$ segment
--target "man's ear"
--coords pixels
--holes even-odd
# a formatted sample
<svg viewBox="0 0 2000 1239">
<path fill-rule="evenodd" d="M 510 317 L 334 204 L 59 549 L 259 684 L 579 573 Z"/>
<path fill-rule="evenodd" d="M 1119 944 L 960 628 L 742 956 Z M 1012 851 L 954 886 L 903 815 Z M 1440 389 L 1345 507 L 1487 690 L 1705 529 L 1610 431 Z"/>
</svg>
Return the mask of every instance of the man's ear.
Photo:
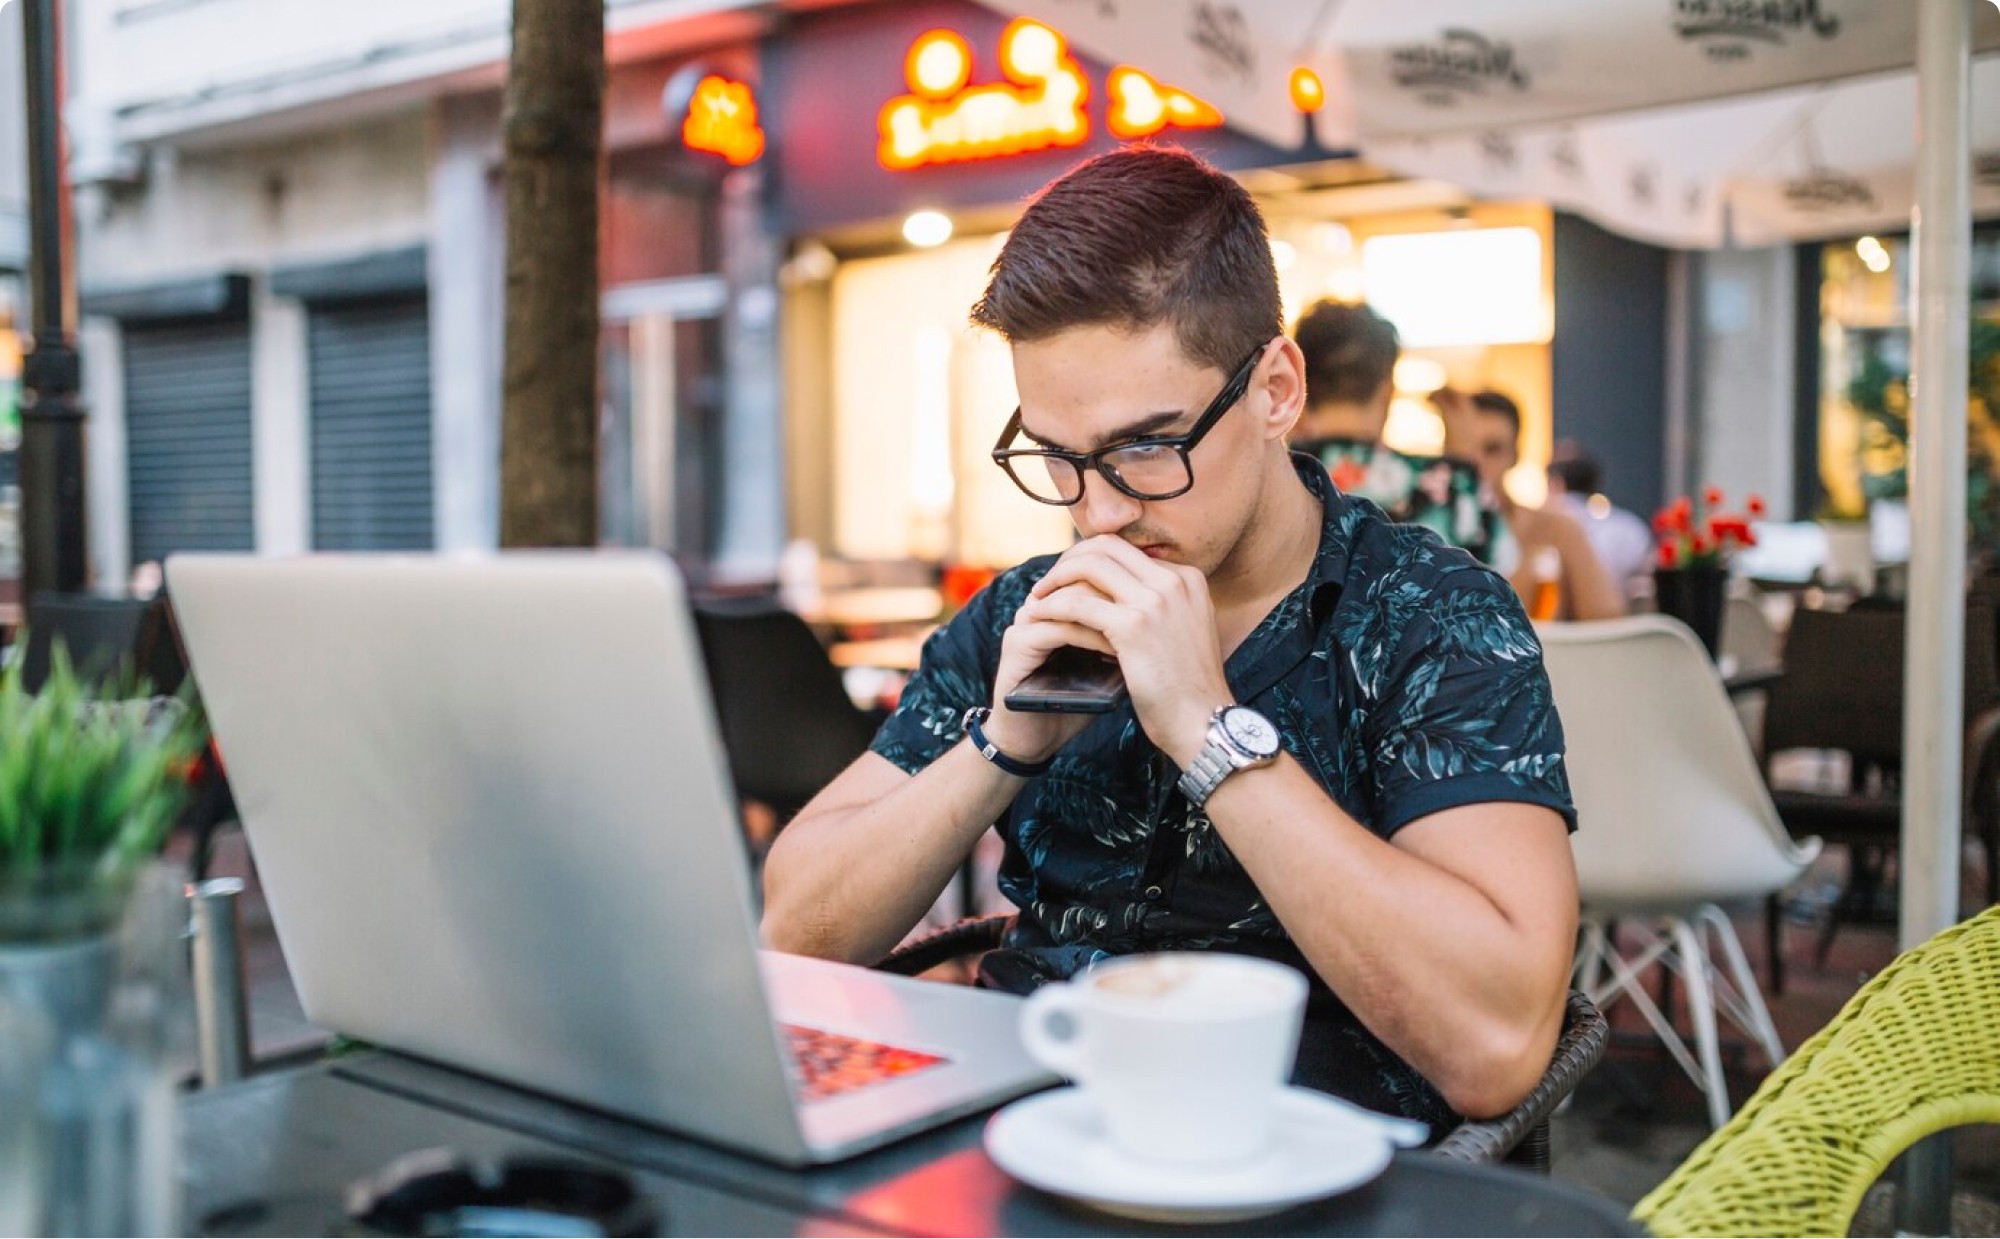
<svg viewBox="0 0 2000 1239">
<path fill-rule="evenodd" d="M 1280 336 L 1278 347 L 1272 350 L 1261 365 L 1257 386 L 1267 397 L 1264 418 L 1266 439 L 1279 439 L 1290 433 L 1303 413 L 1306 399 L 1305 366 L 1302 352 L 1291 338 Z"/>
</svg>

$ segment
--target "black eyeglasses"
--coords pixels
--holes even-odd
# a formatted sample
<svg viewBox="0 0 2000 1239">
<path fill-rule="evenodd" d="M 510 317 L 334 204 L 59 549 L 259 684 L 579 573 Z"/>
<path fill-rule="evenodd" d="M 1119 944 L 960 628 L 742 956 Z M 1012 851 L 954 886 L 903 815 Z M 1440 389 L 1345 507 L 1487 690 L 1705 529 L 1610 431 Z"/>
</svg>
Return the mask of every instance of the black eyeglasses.
<svg viewBox="0 0 2000 1239">
<path fill-rule="evenodd" d="M 1016 408 L 990 455 L 1024 493 L 1041 503 L 1062 506 L 1075 505 L 1083 496 L 1085 470 L 1094 469 L 1122 494 L 1145 501 L 1172 499 L 1192 489 L 1193 475 L 1190 453 L 1228 410 L 1243 398 L 1255 368 L 1268 345 L 1267 341 L 1248 356 L 1185 435 L 1143 438 L 1082 453 L 1051 449 L 1015 449 L 1008 446 L 1022 430 L 1020 409 Z"/>
</svg>

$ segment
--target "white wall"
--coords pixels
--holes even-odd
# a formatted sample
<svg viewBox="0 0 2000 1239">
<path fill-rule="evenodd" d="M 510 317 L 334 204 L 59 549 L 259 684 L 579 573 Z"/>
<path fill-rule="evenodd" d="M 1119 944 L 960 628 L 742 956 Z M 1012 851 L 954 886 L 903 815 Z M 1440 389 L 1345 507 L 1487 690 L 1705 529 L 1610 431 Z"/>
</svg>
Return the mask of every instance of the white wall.
<svg viewBox="0 0 2000 1239">
<path fill-rule="evenodd" d="M 142 284 L 230 270 L 260 270 L 276 264 L 327 260 L 423 243 L 429 231 L 430 132 L 425 110 L 417 108 L 371 122 L 267 144 L 206 150 L 158 149 L 149 161 L 145 182 L 137 188 L 80 192 L 77 210 L 82 287 Z"/>
<path fill-rule="evenodd" d="M 0 270 L 25 266 L 27 251 L 27 196 L 25 104 L 24 97 L 25 84 L 22 57 L 21 5 L 0 0 Z"/>
<path fill-rule="evenodd" d="M 489 97 L 477 96 L 441 100 L 434 119 L 436 158 L 431 174 L 430 313 L 432 370 L 435 533 L 439 550 L 490 549 L 498 545 L 500 422 L 500 363 L 504 286 L 504 212 L 493 177 L 500 153 L 498 103 Z"/>
<path fill-rule="evenodd" d="M 511 0 L 83 0 L 71 0 L 73 38 L 84 48 L 70 94 L 86 144 L 132 144 L 274 126 L 329 123 L 329 107 L 344 120 L 378 107 L 420 101 L 448 82 L 494 81 L 507 53 Z M 729 19 L 730 13 L 759 7 L 755 0 L 607 0 L 613 53 L 656 54 L 681 33 L 661 26 L 686 25 L 685 37 L 719 41 L 741 32 L 750 18 Z"/>
<path fill-rule="evenodd" d="M 1734 505 L 1750 492 L 1763 495 L 1775 517 L 1788 520 L 1793 504 L 1794 428 L 1795 251 L 1783 246 L 1763 249 L 1713 251 L 1703 255 L 1698 324 L 1701 335 L 1694 403 L 1699 422 L 1695 483 L 1721 486 Z"/>
</svg>

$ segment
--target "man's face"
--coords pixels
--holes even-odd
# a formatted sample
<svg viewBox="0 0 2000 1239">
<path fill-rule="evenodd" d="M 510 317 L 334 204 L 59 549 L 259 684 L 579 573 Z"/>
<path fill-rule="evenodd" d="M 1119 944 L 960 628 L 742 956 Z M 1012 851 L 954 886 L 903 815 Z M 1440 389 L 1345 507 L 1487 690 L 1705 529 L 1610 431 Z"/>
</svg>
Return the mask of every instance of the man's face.
<svg viewBox="0 0 2000 1239">
<path fill-rule="evenodd" d="M 1020 398 L 1022 432 L 1016 444 L 1086 452 L 1134 439 L 1186 434 L 1228 381 L 1229 374 L 1185 356 L 1169 324 L 1137 332 L 1107 327 L 1079 327 L 1042 340 L 1013 345 L 1013 365 Z M 1214 572 L 1236 545 L 1256 506 L 1270 438 L 1272 400 L 1261 380 L 1274 359 L 1272 350 L 1261 356 L 1245 395 L 1218 420 L 1190 454 L 1194 484 L 1187 493 L 1167 500 L 1140 500 L 1122 493 L 1095 469 L 1085 473 L 1082 498 L 1068 509 L 1081 537 L 1115 534 L 1153 557 Z"/>
<path fill-rule="evenodd" d="M 1511 420 L 1503 415 L 1482 411 L 1476 415 L 1473 445 L 1473 454 L 1482 482 L 1497 493 L 1501 489 L 1503 476 L 1518 463 L 1519 456 L 1517 432 Z"/>
</svg>

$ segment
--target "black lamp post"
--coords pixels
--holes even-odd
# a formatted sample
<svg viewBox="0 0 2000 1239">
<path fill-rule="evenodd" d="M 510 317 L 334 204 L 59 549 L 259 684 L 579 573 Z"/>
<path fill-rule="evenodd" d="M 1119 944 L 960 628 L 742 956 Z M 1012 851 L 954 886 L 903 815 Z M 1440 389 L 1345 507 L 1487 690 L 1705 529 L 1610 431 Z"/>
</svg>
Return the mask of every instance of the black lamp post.
<svg viewBox="0 0 2000 1239">
<path fill-rule="evenodd" d="M 84 473 L 84 409 L 79 399 L 80 363 L 70 330 L 63 260 L 65 201 L 61 165 L 59 0 L 22 0 L 29 167 L 31 326 L 33 346 L 23 361 L 21 412 L 22 436 L 18 453 L 23 551 L 23 598 L 32 599 L 38 591 L 80 592 L 87 579 Z"/>
</svg>

